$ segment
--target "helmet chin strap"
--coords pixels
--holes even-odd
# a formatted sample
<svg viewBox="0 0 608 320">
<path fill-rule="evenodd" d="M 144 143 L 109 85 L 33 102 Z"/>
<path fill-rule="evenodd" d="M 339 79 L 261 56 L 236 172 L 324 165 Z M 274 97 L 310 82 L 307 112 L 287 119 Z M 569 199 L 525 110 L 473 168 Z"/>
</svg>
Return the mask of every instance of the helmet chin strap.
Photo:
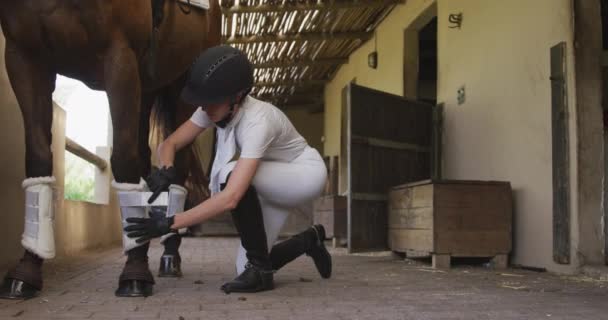
<svg viewBox="0 0 608 320">
<path fill-rule="evenodd" d="M 217 122 L 215 122 L 216 125 L 221 128 L 225 128 L 230 122 L 232 119 L 234 115 L 234 110 L 236 106 L 236 105 L 240 104 L 251 91 L 251 87 L 250 87 L 240 93 L 240 98 L 238 95 L 236 96 L 231 97 L 230 104 L 230 110 L 229 112 L 224 118 Z"/>
<path fill-rule="evenodd" d="M 225 128 L 232 119 L 234 114 L 234 110 L 238 102 L 236 101 L 236 97 L 232 97 L 230 101 L 230 109 L 229 111 L 224 118 L 217 122 L 215 122 L 216 126 L 220 127 L 221 128 Z"/>
</svg>

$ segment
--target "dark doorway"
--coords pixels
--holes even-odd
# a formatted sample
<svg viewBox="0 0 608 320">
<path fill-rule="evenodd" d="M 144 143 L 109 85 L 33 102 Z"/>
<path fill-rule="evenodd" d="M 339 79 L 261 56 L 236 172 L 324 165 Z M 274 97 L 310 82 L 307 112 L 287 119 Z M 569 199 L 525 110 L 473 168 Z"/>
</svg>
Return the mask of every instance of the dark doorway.
<svg viewBox="0 0 608 320">
<path fill-rule="evenodd" d="M 419 44 L 418 67 L 419 65 L 417 96 L 419 101 L 426 102 L 432 104 L 436 104 L 437 80 L 437 18 L 435 17 L 419 31 L 419 36 L 418 38 Z"/>
</svg>

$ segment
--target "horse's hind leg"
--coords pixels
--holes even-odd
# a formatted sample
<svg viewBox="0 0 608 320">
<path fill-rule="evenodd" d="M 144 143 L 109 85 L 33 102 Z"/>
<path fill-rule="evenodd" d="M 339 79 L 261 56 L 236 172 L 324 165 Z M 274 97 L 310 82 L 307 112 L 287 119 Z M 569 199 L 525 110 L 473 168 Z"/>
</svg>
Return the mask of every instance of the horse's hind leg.
<svg viewBox="0 0 608 320">
<path fill-rule="evenodd" d="M 144 204 L 136 205 L 128 202 L 134 198 L 142 198 L 138 193 L 143 192 L 147 189 L 141 176 L 145 167 L 139 156 L 141 96 L 141 88 L 139 76 L 138 65 L 135 54 L 126 43 L 117 40 L 106 54 L 105 69 L 105 86 L 108 97 L 113 126 L 113 150 L 111 158 L 112 170 L 116 181 L 113 184 L 117 192 L 121 208 L 121 213 L 124 227 L 126 217 L 148 217 L 147 208 Z M 119 279 L 119 287 L 115 292 L 117 296 L 126 297 L 149 296 L 152 292 L 154 279 L 149 269 L 147 253 L 149 246 L 149 242 L 140 244 L 129 238 L 123 233 L 123 248 L 128 257 Z"/>
<path fill-rule="evenodd" d="M 53 113 L 51 96 L 54 89 L 55 79 L 55 73 L 45 64 L 21 50 L 9 39 L 6 46 L 6 65 L 9 78 L 20 107 L 24 123 L 26 146 L 26 179 L 22 184 L 25 190 L 26 207 L 25 224 L 22 240 L 22 244 L 26 250 L 23 257 L 15 268 L 8 272 L 0 289 L 0 298 L 19 299 L 26 299 L 35 296 L 38 291 L 42 289 L 42 277 L 41 268 L 43 260 L 53 258 L 55 254 L 53 222 L 53 190 L 52 186 L 55 179 L 52 175 L 51 130 Z"/>
</svg>

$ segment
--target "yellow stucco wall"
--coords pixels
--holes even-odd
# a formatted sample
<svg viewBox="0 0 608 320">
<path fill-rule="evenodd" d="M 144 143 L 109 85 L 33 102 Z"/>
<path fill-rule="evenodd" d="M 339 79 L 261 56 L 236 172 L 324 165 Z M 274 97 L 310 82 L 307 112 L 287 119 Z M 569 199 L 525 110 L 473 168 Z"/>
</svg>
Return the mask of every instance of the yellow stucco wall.
<svg viewBox="0 0 608 320">
<path fill-rule="evenodd" d="M 324 125 L 324 113 L 320 112 L 312 112 L 305 108 L 294 108 L 283 110 L 296 129 L 307 141 L 310 146 L 317 149 L 323 155 L 323 144 L 321 140 L 323 135 Z"/>
<path fill-rule="evenodd" d="M 491 179 L 511 181 L 515 199 L 514 262 L 528 265 L 545 267 L 557 271 L 571 271 L 576 264 L 576 214 L 571 215 L 573 221 L 572 266 L 561 266 L 552 262 L 552 149 L 550 71 L 550 48 L 562 41 L 566 42 L 568 57 L 567 69 L 571 132 L 575 132 L 576 123 L 572 35 L 571 5 L 569 0 L 515 1 L 504 2 L 467 0 L 456 3 L 447 1 L 439 2 L 438 11 L 439 17 L 446 17 L 449 12 L 462 11 L 466 18 L 462 30 L 439 28 L 439 81 L 438 100 L 445 102 L 444 171 L 447 178 L 462 179 Z M 467 102 L 459 107 L 456 102 L 456 90 L 463 84 L 467 92 Z M 571 168 L 576 168 L 576 137 L 571 135 Z M 571 183 L 576 188 L 576 171 L 571 171 Z M 572 195 L 572 213 L 576 212 Z"/>
<path fill-rule="evenodd" d="M 0 130 L 4 138 L 0 139 L 0 185 L 0 200 L 2 204 L 2 211 L 0 227 L 0 267 L 16 260 L 21 252 L 20 239 L 24 221 L 24 211 L 23 207 L 24 195 L 21 186 L 25 173 L 25 164 L 24 157 L 25 151 L 22 118 L 14 95 L 9 83 L 5 67 L 5 61 L 4 57 L 5 43 L 4 38 L 0 36 Z"/>
<path fill-rule="evenodd" d="M 438 18 L 438 102 L 445 103 L 445 123 L 443 141 L 443 169 L 445 178 L 455 179 L 504 180 L 512 182 L 515 198 L 514 263 L 530 266 L 543 267 L 560 272 L 572 272 L 577 265 L 575 250 L 578 237 L 576 233 L 576 156 L 574 79 L 573 72 L 571 0 L 499 1 L 460 0 L 456 1 L 438 0 L 436 10 Z M 419 15 L 433 5 L 436 1 L 422 0 L 408 0 L 405 4 L 397 6 L 377 29 L 378 68 L 374 70 L 367 66 L 367 55 L 374 50 L 374 40 L 369 41 L 351 55 L 348 64 L 344 65 L 326 87 L 325 155 L 336 155 L 340 153 L 340 124 L 341 90 L 351 79 L 356 79 L 357 84 L 399 95 L 403 95 L 403 31 Z M 571 136 L 572 228 L 572 264 L 567 267 L 552 262 L 552 176 L 550 68 L 550 47 L 562 41 L 567 43 L 567 59 Z M 461 29 L 448 29 L 448 14 L 463 12 L 463 24 Z M 466 89 L 466 102 L 458 106 L 455 92 L 464 85 Z"/>
</svg>

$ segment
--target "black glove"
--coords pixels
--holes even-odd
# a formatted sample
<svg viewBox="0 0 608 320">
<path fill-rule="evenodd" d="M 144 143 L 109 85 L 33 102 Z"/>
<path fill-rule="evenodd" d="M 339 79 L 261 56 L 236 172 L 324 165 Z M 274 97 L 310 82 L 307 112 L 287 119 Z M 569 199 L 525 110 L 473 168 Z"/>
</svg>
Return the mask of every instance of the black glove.
<svg viewBox="0 0 608 320">
<path fill-rule="evenodd" d="M 151 218 L 127 218 L 126 221 L 132 224 L 123 229 L 127 232 L 127 236 L 131 238 L 137 238 L 135 243 L 142 243 L 154 238 L 158 237 L 171 232 L 178 232 L 170 228 L 174 221 L 174 217 L 168 218 L 162 215 L 151 215 Z"/>
<path fill-rule="evenodd" d="M 149 199 L 148 198 L 148 203 L 152 203 L 159 196 L 162 191 L 167 191 L 170 185 L 176 182 L 177 176 L 176 170 L 173 166 L 169 167 L 163 166 L 162 168 L 154 170 L 146 179 L 149 188 L 153 193 Z"/>
</svg>

